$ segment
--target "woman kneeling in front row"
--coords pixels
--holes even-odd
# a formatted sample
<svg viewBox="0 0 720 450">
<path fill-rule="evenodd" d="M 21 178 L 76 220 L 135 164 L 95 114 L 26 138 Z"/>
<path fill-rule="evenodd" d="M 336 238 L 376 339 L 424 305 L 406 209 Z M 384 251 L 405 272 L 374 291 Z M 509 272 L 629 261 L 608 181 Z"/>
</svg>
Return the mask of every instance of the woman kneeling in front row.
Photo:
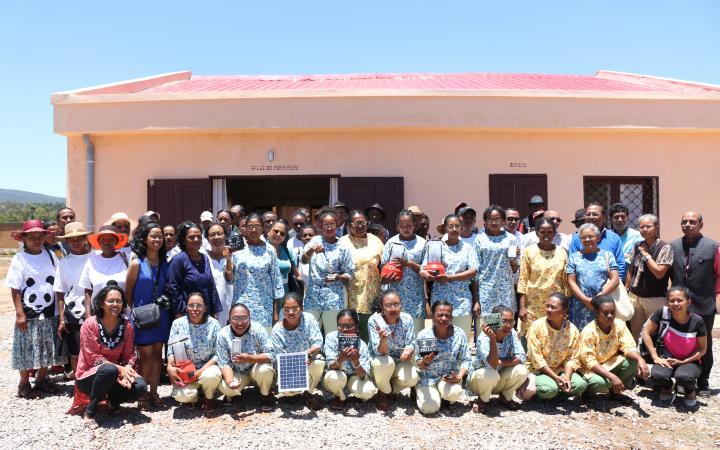
<svg viewBox="0 0 720 450">
<path fill-rule="evenodd" d="M 136 359 L 134 345 L 134 333 L 132 325 L 121 315 L 127 305 L 125 294 L 115 281 L 110 280 L 93 301 L 94 316 L 87 318 L 80 328 L 80 352 L 76 374 L 78 389 L 91 397 L 85 413 L 89 417 L 94 416 L 98 404 L 107 397 L 111 410 L 117 409 L 120 403 L 135 401 L 147 391 L 146 381 L 133 369 Z"/>
<path fill-rule="evenodd" d="M 564 396 L 579 396 L 587 389 L 587 383 L 580 375 L 574 372 L 580 367 L 579 354 L 579 333 L 577 328 L 566 318 L 569 311 L 569 298 L 561 293 L 554 293 L 546 300 L 546 317 L 536 320 L 530 327 L 526 335 L 528 350 L 529 369 L 536 374 L 536 381 L 537 397 L 545 400 L 555 398 L 560 392 Z"/>
<path fill-rule="evenodd" d="M 507 408 L 511 410 L 518 410 L 520 405 L 512 399 L 515 392 L 524 383 L 528 376 L 528 371 L 524 364 L 526 360 L 526 355 L 514 328 L 514 318 L 513 311 L 503 305 L 494 307 L 492 312 L 501 314 L 502 325 L 498 330 L 492 330 L 489 325 L 485 324 L 477 340 L 474 370 L 468 382 L 468 386 L 478 397 L 473 406 L 473 412 L 482 413 L 492 394 L 501 394 L 500 401 Z"/>
<path fill-rule="evenodd" d="M 460 328 L 452 323 L 453 306 L 445 300 L 438 300 L 432 306 L 431 310 L 432 314 L 433 326 L 420 331 L 416 339 L 437 339 L 438 347 L 438 352 L 420 356 L 417 340 L 415 349 L 417 366 L 420 372 L 420 380 L 416 389 L 418 409 L 425 415 L 437 413 L 443 400 L 453 403 L 457 402 L 463 393 L 462 383 L 471 365 L 471 361 L 468 343 L 465 332 Z"/>
<path fill-rule="evenodd" d="M 342 309 L 337 316 L 337 331 L 329 333 L 325 339 L 324 350 L 328 369 L 323 380 L 323 386 L 336 397 L 328 404 L 332 409 L 339 410 L 344 409 L 346 397 L 345 390 L 356 397 L 364 401 L 369 400 L 377 393 L 377 388 L 369 378 L 370 364 L 370 358 L 366 343 L 359 338 L 358 328 L 359 324 L 359 318 L 356 312 L 350 309 Z M 340 349 L 339 334 L 353 336 L 357 339 L 357 347 L 350 346 Z"/>
<path fill-rule="evenodd" d="M 392 393 L 398 393 L 404 389 L 413 387 L 419 382 L 419 375 L 413 359 L 415 335 L 413 318 L 408 314 L 402 311 L 402 303 L 398 292 L 394 290 L 386 290 L 381 296 L 381 312 L 374 313 L 368 320 L 369 344 L 371 357 L 372 375 L 377 385 L 379 391 L 376 400 L 378 410 L 388 410 Z"/>
<path fill-rule="evenodd" d="M 214 408 L 213 400 L 222 378 L 220 369 L 217 365 L 216 341 L 220 328 L 218 321 L 209 315 L 206 300 L 202 294 L 196 292 L 188 296 L 186 308 L 186 315 L 175 320 L 171 327 L 167 351 L 168 363 L 167 372 L 171 382 L 174 386 L 172 395 L 175 400 L 181 403 L 197 403 L 199 396 L 199 390 L 202 389 L 204 396 L 202 408 L 208 410 Z M 184 380 L 180 376 L 184 369 L 178 365 L 182 361 L 176 361 L 173 351 L 174 343 L 184 345 L 190 349 L 187 353 L 196 370 Z"/>
<path fill-rule="evenodd" d="M 580 359 L 584 376 L 588 385 L 585 395 L 592 395 L 609 392 L 611 397 L 619 396 L 623 390 L 628 389 L 636 375 L 643 379 L 647 378 L 649 370 L 647 365 L 640 355 L 631 333 L 623 321 L 615 318 L 616 305 L 611 295 L 599 295 L 592 298 L 591 303 L 596 316 L 594 320 L 584 327 L 580 335 Z"/>
<path fill-rule="evenodd" d="M 231 308 L 229 312 L 230 324 L 220 330 L 217 341 L 217 347 L 218 365 L 221 370 L 223 379 L 219 387 L 222 394 L 228 399 L 239 396 L 242 390 L 252 382 L 259 388 L 264 410 L 270 409 L 274 401 L 274 397 L 270 393 L 274 377 L 272 353 L 268 334 L 260 323 L 251 320 L 251 315 L 247 306 L 241 302 Z"/>
</svg>

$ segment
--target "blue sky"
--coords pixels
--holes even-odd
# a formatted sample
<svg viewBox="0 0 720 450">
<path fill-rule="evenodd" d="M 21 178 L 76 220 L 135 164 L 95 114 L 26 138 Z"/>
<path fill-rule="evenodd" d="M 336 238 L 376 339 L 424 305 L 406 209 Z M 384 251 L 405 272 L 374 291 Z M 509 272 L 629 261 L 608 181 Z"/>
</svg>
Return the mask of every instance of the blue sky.
<svg viewBox="0 0 720 450">
<path fill-rule="evenodd" d="M 50 93 L 171 71 L 190 70 L 197 74 L 273 74 L 375 72 L 516 72 L 592 74 L 600 68 L 720 84 L 720 1 L 494 1 L 416 2 L 366 1 L 185 2 L 175 1 L 69 2 L 34 2 L 4 1 L 0 6 L 0 83 L 4 90 L 0 104 L 3 171 L 0 188 L 20 189 L 62 196 L 66 194 L 65 139 L 53 133 Z"/>
</svg>

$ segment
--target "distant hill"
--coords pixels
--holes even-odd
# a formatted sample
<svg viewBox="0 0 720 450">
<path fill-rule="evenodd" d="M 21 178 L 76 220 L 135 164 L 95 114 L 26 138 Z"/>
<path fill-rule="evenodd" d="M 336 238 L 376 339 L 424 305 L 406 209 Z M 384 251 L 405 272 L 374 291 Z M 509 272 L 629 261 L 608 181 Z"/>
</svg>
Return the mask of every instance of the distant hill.
<svg viewBox="0 0 720 450">
<path fill-rule="evenodd" d="M 19 190 L 5 189 L 0 189 L 0 203 L 5 202 L 30 203 L 65 203 L 65 198 L 61 197 L 56 197 L 42 194 Z"/>
</svg>

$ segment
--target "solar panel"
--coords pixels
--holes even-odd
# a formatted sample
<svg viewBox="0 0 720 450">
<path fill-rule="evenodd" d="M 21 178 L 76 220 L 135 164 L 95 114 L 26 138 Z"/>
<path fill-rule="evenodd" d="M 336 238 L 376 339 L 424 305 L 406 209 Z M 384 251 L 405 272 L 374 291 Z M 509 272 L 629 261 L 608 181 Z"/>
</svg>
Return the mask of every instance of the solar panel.
<svg viewBox="0 0 720 450">
<path fill-rule="evenodd" d="M 307 354 L 305 352 L 277 354 L 278 380 L 278 392 L 306 391 L 309 387 L 309 378 L 307 364 Z"/>
</svg>

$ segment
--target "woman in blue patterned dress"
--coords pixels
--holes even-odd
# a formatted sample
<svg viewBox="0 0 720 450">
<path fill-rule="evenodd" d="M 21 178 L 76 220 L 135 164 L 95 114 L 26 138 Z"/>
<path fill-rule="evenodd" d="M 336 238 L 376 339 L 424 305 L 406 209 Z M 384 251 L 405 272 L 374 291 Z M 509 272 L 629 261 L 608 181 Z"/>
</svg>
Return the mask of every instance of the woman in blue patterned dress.
<svg viewBox="0 0 720 450">
<path fill-rule="evenodd" d="M 424 414 L 429 415 L 439 411 L 442 399 L 452 404 L 458 401 L 463 392 L 462 384 L 464 379 L 470 370 L 472 362 L 469 349 L 467 337 L 458 326 L 453 325 L 453 307 L 448 301 L 438 300 L 432 305 L 433 326 L 420 331 L 417 336 L 415 352 L 417 367 L 420 372 L 420 380 L 416 388 L 418 409 Z M 421 339 L 436 339 L 438 343 L 438 352 L 421 356 L 417 341 Z"/>
<path fill-rule="evenodd" d="M 322 322 L 323 330 L 326 335 L 331 332 L 336 330 L 336 317 L 338 312 L 347 306 L 346 285 L 354 274 L 354 265 L 351 252 L 348 248 L 340 244 L 336 235 L 337 217 L 335 213 L 330 211 L 325 211 L 319 216 L 320 228 L 320 235 L 314 237 L 306 244 L 301 257 L 302 263 L 309 263 L 309 272 L 310 278 L 304 302 L 306 311 L 312 314 L 317 320 Z"/>
<path fill-rule="evenodd" d="M 594 224 L 586 223 L 577 230 L 584 250 L 573 253 L 569 257 L 566 271 L 568 275 L 568 284 L 573 294 L 572 304 L 570 309 L 571 321 L 579 330 L 596 318 L 592 307 L 591 300 L 595 295 L 610 294 L 618 287 L 619 280 L 617 264 L 613 254 L 598 247 L 600 231 Z"/>
<path fill-rule="evenodd" d="M 216 319 L 208 315 L 207 303 L 201 293 L 192 293 L 187 297 L 186 314 L 175 320 L 172 324 L 168 341 L 167 353 L 168 363 L 167 372 L 173 387 L 172 395 L 175 400 L 184 404 L 197 402 L 202 391 L 203 397 L 202 408 L 206 410 L 213 409 L 215 405 L 213 400 L 222 379 L 221 371 L 217 364 L 218 358 L 216 348 L 217 337 L 220 331 L 220 325 Z M 187 355 L 196 368 L 194 376 L 197 381 L 185 383 L 179 375 L 180 369 L 177 365 L 180 361 L 176 361 L 172 346 L 180 341 L 185 342 Z"/>
<path fill-rule="evenodd" d="M 418 331 L 424 329 L 424 323 L 429 307 L 425 299 L 423 280 L 420 276 L 420 272 L 426 240 L 416 235 L 414 231 L 415 227 L 415 217 L 411 210 L 402 210 L 398 215 L 396 222 L 398 234 L 390 238 L 385 245 L 380 265 L 384 265 L 390 262 L 393 245 L 401 245 L 404 249 L 405 258 L 394 260 L 403 267 L 403 278 L 399 282 L 388 279 L 382 279 L 382 283 L 388 285 L 387 287 L 398 292 L 402 300 L 403 312 L 408 313 L 413 319 L 414 329 Z"/>
<path fill-rule="evenodd" d="M 504 306 L 514 311 L 516 307 L 513 273 L 518 269 L 517 241 L 514 235 L 504 230 L 503 226 L 506 216 L 505 210 L 501 207 L 496 205 L 490 205 L 483 213 L 484 227 L 485 233 L 480 233 L 474 244 L 474 249 L 477 255 L 479 265 L 477 278 L 478 288 L 479 310 L 473 311 L 476 315 L 482 312 L 490 313 L 495 306 Z"/>
<path fill-rule="evenodd" d="M 241 302 L 248 306 L 255 321 L 261 324 L 269 332 L 272 326 L 278 319 L 278 310 L 279 300 L 284 296 L 283 280 L 278 266 L 276 253 L 274 248 L 261 239 L 263 231 L 263 224 L 262 217 L 257 214 L 252 214 L 247 218 L 246 227 L 247 246 L 233 254 L 234 276 L 234 299 L 233 304 Z"/>
<path fill-rule="evenodd" d="M 423 269 L 419 274 L 425 281 L 433 281 L 430 303 L 434 303 L 439 300 L 449 301 L 453 308 L 453 322 L 465 332 L 466 338 L 470 336 L 473 306 L 476 301 L 470 287 L 472 279 L 476 277 L 478 266 L 477 255 L 472 246 L 463 242 L 459 237 L 461 230 L 461 220 L 459 216 L 452 214 L 445 217 L 443 224 L 448 238 L 443 242 L 442 261 L 447 273 L 439 275 L 431 274 L 424 268 L 428 262 L 428 255 L 426 251 L 423 258 Z"/>
</svg>

